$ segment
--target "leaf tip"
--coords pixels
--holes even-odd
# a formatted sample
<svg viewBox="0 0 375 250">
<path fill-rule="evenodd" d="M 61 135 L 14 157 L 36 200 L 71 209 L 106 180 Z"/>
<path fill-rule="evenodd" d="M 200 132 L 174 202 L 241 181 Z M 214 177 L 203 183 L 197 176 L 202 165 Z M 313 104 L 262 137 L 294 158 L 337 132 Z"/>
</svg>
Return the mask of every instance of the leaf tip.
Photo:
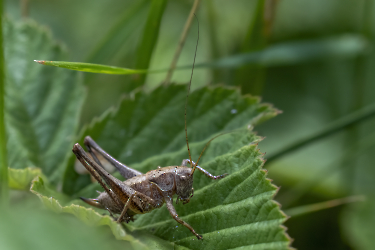
<svg viewBox="0 0 375 250">
<path fill-rule="evenodd" d="M 43 64 L 44 66 L 45 62 L 44 60 L 34 60 L 34 62 L 36 62 L 40 64 Z"/>
</svg>

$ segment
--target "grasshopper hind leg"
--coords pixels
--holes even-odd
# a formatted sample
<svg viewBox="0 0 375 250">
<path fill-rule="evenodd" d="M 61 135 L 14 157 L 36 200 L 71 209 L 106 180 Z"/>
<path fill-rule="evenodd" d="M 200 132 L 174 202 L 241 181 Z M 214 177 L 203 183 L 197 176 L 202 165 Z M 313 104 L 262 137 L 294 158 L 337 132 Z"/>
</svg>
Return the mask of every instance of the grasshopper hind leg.
<svg viewBox="0 0 375 250">
<path fill-rule="evenodd" d="M 103 156 L 103 157 L 117 169 L 124 178 L 128 179 L 132 178 L 136 176 L 142 175 L 142 173 L 129 167 L 122 163 L 118 161 L 101 148 L 90 136 L 86 136 L 84 140 L 84 144 L 85 144 L 87 148 L 89 153 L 90 153 L 95 161 L 99 166 L 103 167 L 99 160 L 98 159 L 95 153 L 96 152 Z"/>
</svg>

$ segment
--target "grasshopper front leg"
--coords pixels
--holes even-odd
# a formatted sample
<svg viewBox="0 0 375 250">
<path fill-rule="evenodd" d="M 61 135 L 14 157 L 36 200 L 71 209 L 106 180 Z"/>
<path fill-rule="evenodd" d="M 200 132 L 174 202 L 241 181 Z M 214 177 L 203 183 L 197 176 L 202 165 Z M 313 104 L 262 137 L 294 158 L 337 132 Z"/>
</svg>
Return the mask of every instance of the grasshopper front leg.
<svg viewBox="0 0 375 250">
<path fill-rule="evenodd" d="M 199 240 L 203 238 L 203 236 L 196 233 L 192 226 L 191 226 L 180 218 L 179 218 L 177 213 L 173 205 L 173 198 L 171 194 L 167 191 L 162 190 L 156 183 L 152 183 L 153 185 L 157 187 L 160 194 L 162 194 L 164 201 L 166 204 L 168 210 L 173 219 L 187 228 L 195 235 L 198 239 Z"/>
<path fill-rule="evenodd" d="M 173 205 L 173 198 L 171 197 L 164 197 L 164 200 L 166 203 L 167 208 L 170 214 L 173 218 L 175 220 L 179 223 L 181 224 L 190 230 L 198 239 L 199 240 L 203 238 L 203 236 L 196 233 L 194 229 L 187 223 L 178 217 L 178 215 Z"/>
</svg>

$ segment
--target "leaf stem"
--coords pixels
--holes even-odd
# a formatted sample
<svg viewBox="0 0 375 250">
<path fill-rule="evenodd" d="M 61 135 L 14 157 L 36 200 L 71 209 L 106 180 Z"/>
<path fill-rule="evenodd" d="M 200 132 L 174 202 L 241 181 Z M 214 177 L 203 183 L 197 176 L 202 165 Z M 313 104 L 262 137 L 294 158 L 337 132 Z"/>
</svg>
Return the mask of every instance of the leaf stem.
<svg viewBox="0 0 375 250">
<path fill-rule="evenodd" d="M 167 85 L 169 84 L 173 74 L 173 72 L 176 67 L 178 59 L 180 55 L 185 42 L 189 30 L 191 26 L 192 21 L 194 17 L 194 15 L 201 0 L 195 0 L 192 7 L 180 38 L 178 46 L 173 58 L 165 80 L 163 84 Z"/>
<path fill-rule="evenodd" d="M 271 154 L 267 159 L 268 163 L 277 159 L 302 147 L 312 143 L 318 140 L 334 134 L 343 130 L 350 126 L 363 121 L 367 120 L 375 115 L 375 103 L 374 103 L 343 117 L 338 119 L 331 123 L 321 130 L 316 132 L 289 145 L 275 153 Z"/>
<path fill-rule="evenodd" d="M 349 203 L 365 201 L 365 196 L 361 195 L 357 195 L 355 196 L 351 196 L 343 198 L 331 200 L 323 202 L 300 206 L 286 210 L 285 213 L 290 216 L 294 216 L 293 217 L 302 215 L 321 210 L 330 208 Z"/>
<path fill-rule="evenodd" d="M 5 100 L 4 102 L 5 94 L 5 70 L 4 57 L 3 34 L 3 2 L 4 1 L 0 0 L 0 185 L 1 191 L 0 196 L 1 203 L 3 207 L 6 207 L 8 203 L 8 173 L 7 154 L 7 150 L 6 148 L 7 144 L 7 140 L 5 126 Z"/>
</svg>

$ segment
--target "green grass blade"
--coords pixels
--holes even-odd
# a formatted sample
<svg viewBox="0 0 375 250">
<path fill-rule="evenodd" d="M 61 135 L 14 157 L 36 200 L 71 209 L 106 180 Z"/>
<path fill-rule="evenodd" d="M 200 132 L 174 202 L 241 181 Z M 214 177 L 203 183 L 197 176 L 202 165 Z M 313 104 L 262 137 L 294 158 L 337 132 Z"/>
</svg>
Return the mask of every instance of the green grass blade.
<svg viewBox="0 0 375 250">
<path fill-rule="evenodd" d="M 368 48 L 366 40 L 363 37 L 355 35 L 347 35 L 326 39 L 303 41 L 272 45 L 261 51 L 245 53 L 231 56 L 207 63 L 197 63 L 194 68 L 211 68 L 215 69 L 226 68 L 238 68 L 244 65 L 253 64 L 267 66 L 278 66 L 295 64 L 324 59 L 328 57 L 352 57 L 361 54 Z M 133 74 L 142 74 L 168 72 L 168 69 L 147 70 L 150 58 L 149 58 L 142 63 L 138 62 L 137 69 L 133 69 L 97 64 L 78 62 L 55 61 L 35 60 L 35 62 L 46 65 L 65 68 L 73 70 L 93 73 L 112 74 L 126 75 Z M 176 67 L 176 70 L 191 70 L 192 65 L 186 65 L 184 66 Z M 140 84 L 142 79 L 138 78 L 135 83 Z M 142 58 L 146 58 L 145 54 Z"/>
<path fill-rule="evenodd" d="M 283 201 L 282 202 L 284 208 L 289 208 L 291 204 L 293 204 L 301 199 L 305 195 L 332 176 L 337 173 L 353 166 L 352 162 L 375 148 L 375 133 L 372 133 L 365 138 L 357 142 L 351 143 L 350 142 L 350 146 L 346 150 L 342 152 L 342 156 L 325 168 L 317 173 L 317 174 L 308 179 L 302 179 L 297 182 L 292 188 L 282 194 L 278 196 L 279 201 Z"/>
<path fill-rule="evenodd" d="M 98 43 L 93 50 L 89 55 L 85 61 L 92 63 L 105 63 L 117 53 L 125 44 L 128 41 L 132 38 L 132 34 L 139 26 L 139 19 L 144 17 L 145 12 L 146 8 L 145 8 L 149 1 L 143 0 L 137 1 L 131 6 L 125 10 L 121 17 L 109 31 Z"/>
<path fill-rule="evenodd" d="M 220 58 L 221 56 L 221 51 L 219 47 L 217 30 L 218 28 L 217 21 L 219 17 L 217 11 L 213 2 L 213 0 L 205 0 L 204 3 L 206 8 L 207 22 L 207 27 L 210 45 L 210 48 L 211 60 L 216 60 Z M 218 69 L 213 69 L 212 71 L 213 83 L 215 83 L 219 82 L 223 80 L 223 76 L 222 72 Z"/>
<path fill-rule="evenodd" d="M 261 50 L 266 47 L 267 39 L 265 32 L 264 16 L 265 10 L 265 0 L 258 0 L 255 9 L 255 13 L 253 18 L 250 23 L 248 28 L 248 32 L 242 45 L 241 52 L 253 52 Z M 256 95 L 260 95 L 265 81 L 266 70 L 264 66 L 260 65 L 248 65 L 242 67 L 237 70 L 235 77 L 235 84 L 241 86 L 242 93 L 250 93 Z"/>
<path fill-rule="evenodd" d="M 7 140 L 5 128 L 5 104 L 4 100 L 5 94 L 5 75 L 4 62 L 3 39 L 3 31 L 2 27 L 3 23 L 2 21 L 3 17 L 3 2 L 4 1 L 0 0 L 0 185 L 1 191 L 0 196 L 1 204 L 6 205 L 8 202 L 8 174 L 7 151 Z"/>
<path fill-rule="evenodd" d="M 263 50 L 230 56 L 213 62 L 203 63 L 197 63 L 194 68 L 237 68 L 244 65 L 252 64 L 270 67 L 278 66 L 291 65 L 329 58 L 341 57 L 345 58 L 349 57 L 353 57 L 363 53 L 368 49 L 368 41 L 362 36 L 350 34 L 328 38 L 308 40 L 304 41 L 295 41 L 271 45 Z M 177 68 L 180 69 L 191 69 L 191 64 Z"/>
<path fill-rule="evenodd" d="M 375 116 L 375 104 L 371 104 L 359 110 L 341 118 L 331 123 L 321 130 L 311 135 L 301 139 L 290 145 L 273 154 L 271 154 L 269 158 L 267 158 L 268 163 L 281 157 L 291 152 L 318 140 L 323 138 L 334 134 L 341 131 L 346 128 L 352 125 L 366 120 Z"/>
<path fill-rule="evenodd" d="M 167 0 L 153 0 L 151 4 L 149 13 L 148 18 L 143 31 L 143 35 L 141 41 L 137 50 L 137 57 L 136 55 L 137 60 L 135 64 L 135 68 L 144 69 L 148 69 L 150 62 L 151 57 L 157 42 L 158 38 L 160 25 L 165 8 L 167 4 Z M 145 75 L 141 75 L 141 76 L 134 80 L 135 83 L 138 87 L 144 84 L 146 77 Z"/>
<path fill-rule="evenodd" d="M 144 74 L 148 71 L 144 70 L 140 69 L 140 70 L 124 68 L 112 66 L 97 64 L 87 63 L 77 62 L 57 61 L 53 61 L 33 60 L 36 62 L 45 65 L 59 67 L 78 71 L 94 73 L 111 74 L 119 74 L 123 75 L 134 74 Z"/>
</svg>

